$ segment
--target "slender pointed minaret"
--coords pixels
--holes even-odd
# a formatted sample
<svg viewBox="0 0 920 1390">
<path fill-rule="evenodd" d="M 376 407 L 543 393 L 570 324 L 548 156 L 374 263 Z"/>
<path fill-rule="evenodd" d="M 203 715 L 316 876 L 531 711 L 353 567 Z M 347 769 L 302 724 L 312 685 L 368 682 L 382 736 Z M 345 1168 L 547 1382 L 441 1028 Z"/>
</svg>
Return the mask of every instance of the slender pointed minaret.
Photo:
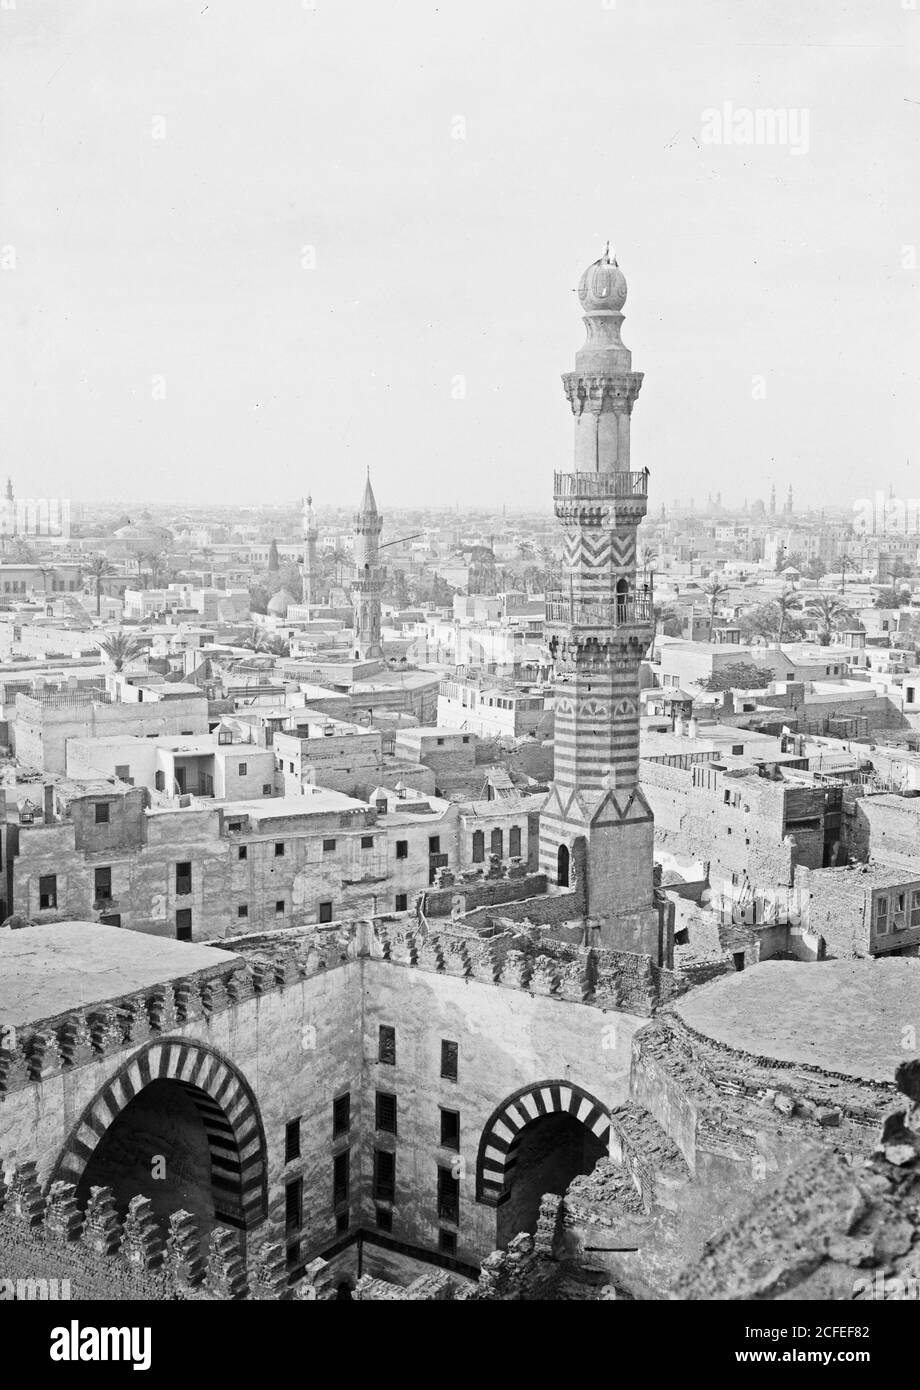
<svg viewBox="0 0 920 1390">
<path fill-rule="evenodd" d="M 305 500 L 303 510 L 304 557 L 302 579 L 304 605 L 308 606 L 318 601 L 316 590 L 318 578 L 317 565 L 317 550 L 318 530 L 312 500 L 312 496 L 308 495 Z"/>
<path fill-rule="evenodd" d="M 355 515 L 355 539 L 354 548 L 355 576 L 352 587 L 354 610 L 354 656 L 361 659 L 383 657 L 380 639 L 382 582 L 378 562 L 378 547 L 383 521 L 378 512 L 368 470 L 366 485 L 360 509 Z"/>
<path fill-rule="evenodd" d="M 574 471 L 555 474 L 555 512 L 564 529 L 565 589 L 546 598 L 547 636 L 559 678 L 555 703 L 554 777 L 540 822 L 540 864 L 552 882 L 583 889 L 584 913 L 600 924 L 602 945 L 649 954 L 660 963 L 664 953 L 657 910 L 653 906 L 653 817 L 639 786 L 639 665 L 655 634 L 650 584 L 637 582 L 636 530 L 647 509 L 648 470 L 632 471 L 630 457 L 630 416 L 644 377 L 632 370 L 631 353 L 620 337 L 627 283 L 609 250 L 583 273 L 578 291 L 588 338 L 563 381 L 575 420 Z"/>
</svg>

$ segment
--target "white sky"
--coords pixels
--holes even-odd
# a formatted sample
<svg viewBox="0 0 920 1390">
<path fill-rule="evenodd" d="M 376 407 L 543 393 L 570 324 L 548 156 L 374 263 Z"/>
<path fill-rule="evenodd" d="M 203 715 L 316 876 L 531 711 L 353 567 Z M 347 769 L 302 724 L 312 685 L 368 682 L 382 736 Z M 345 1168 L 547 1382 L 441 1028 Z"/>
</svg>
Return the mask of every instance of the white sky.
<svg viewBox="0 0 920 1390">
<path fill-rule="evenodd" d="M 918 271 L 903 268 L 904 247 L 920 246 L 920 7 L 907 0 L 401 0 L 248 0 L 4 0 L 0 7 L 0 244 L 15 247 L 16 266 L 0 275 L 6 313 L 0 341 L 0 465 L 24 496 L 285 502 L 311 489 L 318 503 L 358 502 L 369 462 L 380 507 L 426 502 L 550 506 L 553 469 L 571 466 L 571 420 L 559 380 L 584 337 L 572 288 L 610 236 L 631 286 L 623 335 L 646 379 L 633 419 L 633 466 L 648 465 L 657 502 L 721 489 L 727 502 L 794 486 L 801 502 L 845 504 L 890 481 L 901 496 L 920 497 Z M 702 144 L 702 111 L 724 104 L 808 110 L 808 149 Z M 315 246 L 316 269 L 301 268 L 304 246 Z M 753 399 L 755 376 L 765 376 L 765 398 Z"/>
</svg>

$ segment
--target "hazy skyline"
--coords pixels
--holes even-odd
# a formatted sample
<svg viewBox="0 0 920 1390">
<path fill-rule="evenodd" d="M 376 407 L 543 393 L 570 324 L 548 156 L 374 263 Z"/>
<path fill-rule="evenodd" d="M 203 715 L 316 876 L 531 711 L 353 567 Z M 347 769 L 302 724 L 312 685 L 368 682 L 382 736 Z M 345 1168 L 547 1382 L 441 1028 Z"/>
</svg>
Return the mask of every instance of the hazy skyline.
<svg viewBox="0 0 920 1390">
<path fill-rule="evenodd" d="M 1 469 L 24 495 L 279 503 L 309 491 L 323 504 L 357 503 L 368 463 L 380 505 L 551 506 L 552 470 L 571 466 L 571 418 L 559 379 L 584 338 L 573 286 L 609 236 L 630 284 L 623 336 L 646 379 L 633 420 L 634 464 L 651 468 L 651 516 L 662 502 L 723 491 L 727 503 L 793 487 L 803 507 L 871 496 L 877 485 L 920 497 L 917 287 L 920 9 L 874 4 L 621 0 L 372 4 L 161 0 L 52 0 L 39 6 L 0 10 L 2 85 L 0 124 L 4 317 Z M 725 110 L 804 112 L 807 140 L 772 146 L 713 142 L 704 112 Z"/>
</svg>

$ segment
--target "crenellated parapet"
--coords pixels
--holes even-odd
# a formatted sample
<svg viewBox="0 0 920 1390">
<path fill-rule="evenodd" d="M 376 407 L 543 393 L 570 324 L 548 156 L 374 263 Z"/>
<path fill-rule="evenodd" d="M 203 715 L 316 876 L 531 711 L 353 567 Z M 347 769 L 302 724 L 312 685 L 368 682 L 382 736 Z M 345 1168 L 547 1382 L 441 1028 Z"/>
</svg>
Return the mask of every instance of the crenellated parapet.
<svg viewBox="0 0 920 1390">
<path fill-rule="evenodd" d="M 138 990 L 122 997 L 3 1031 L 0 1052 L 0 1101 L 8 1094 L 77 1068 L 94 1064 L 198 1022 L 205 1025 L 217 1015 L 332 970 L 349 966 L 365 959 L 582 1004 L 618 1009 L 646 1016 L 669 994 L 668 973 L 659 971 L 645 955 L 572 946 L 533 926 L 523 928 L 512 922 L 489 937 L 451 927 L 440 931 L 399 918 L 350 923 L 327 933 L 285 931 L 256 938 L 249 954 L 235 956 L 229 964 Z"/>
</svg>

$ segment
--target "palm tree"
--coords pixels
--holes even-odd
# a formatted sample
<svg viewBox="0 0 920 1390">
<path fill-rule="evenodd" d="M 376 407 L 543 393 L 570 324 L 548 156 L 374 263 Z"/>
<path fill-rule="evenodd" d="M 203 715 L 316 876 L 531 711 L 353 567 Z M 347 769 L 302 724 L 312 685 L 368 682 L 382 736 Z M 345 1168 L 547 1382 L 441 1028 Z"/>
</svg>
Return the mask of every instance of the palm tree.
<svg viewBox="0 0 920 1390">
<path fill-rule="evenodd" d="M 728 586 L 722 583 L 716 574 L 713 574 L 702 589 L 708 600 L 709 606 L 709 621 L 708 642 L 712 641 L 715 613 L 715 609 L 719 602 L 729 591 Z"/>
<path fill-rule="evenodd" d="M 36 558 L 35 550 L 24 537 L 17 536 L 10 542 L 9 557 L 19 563 L 30 564 L 34 563 Z"/>
<path fill-rule="evenodd" d="M 115 573 L 114 568 L 104 555 L 94 555 L 87 568 L 88 575 L 94 584 L 97 603 L 97 616 L 101 616 L 101 597 L 103 581 L 106 577 Z"/>
<path fill-rule="evenodd" d="M 652 545 L 647 544 L 642 547 L 640 554 L 640 560 L 643 576 L 647 578 L 649 572 L 658 558 L 658 552 Z"/>
<path fill-rule="evenodd" d="M 139 571 L 144 570 L 149 574 L 150 588 L 158 588 L 158 581 L 164 570 L 164 556 L 160 553 L 149 551 L 137 554 L 137 562 Z"/>
<path fill-rule="evenodd" d="M 109 659 L 113 664 L 116 672 L 121 672 L 125 664 L 134 660 L 142 654 L 145 649 L 141 643 L 133 636 L 119 629 L 119 631 L 99 640 L 99 648 Z"/>
<path fill-rule="evenodd" d="M 852 572 L 856 571 L 858 567 L 856 561 L 844 550 L 840 557 L 840 570 L 841 578 L 840 593 L 845 594 L 846 581 L 847 571 Z"/>
<path fill-rule="evenodd" d="M 254 623 L 241 643 L 241 645 L 255 652 L 265 651 L 267 644 L 266 636 L 262 629 Z"/>
<path fill-rule="evenodd" d="M 823 646 L 830 643 L 832 632 L 837 623 L 843 620 L 851 614 L 849 606 L 842 600 L 831 594 L 820 594 L 807 606 L 807 611 L 819 619 L 819 638 Z"/>
<path fill-rule="evenodd" d="M 279 657 L 290 657 L 290 646 L 287 640 L 278 636 L 273 636 L 267 640 L 263 640 L 262 650 Z"/>
<path fill-rule="evenodd" d="M 777 620 L 777 626 L 776 647 L 780 646 L 788 617 L 800 607 L 800 597 L 794 589 L 784 588 L 774 601 L 773 605 Z"/>
</svg>

